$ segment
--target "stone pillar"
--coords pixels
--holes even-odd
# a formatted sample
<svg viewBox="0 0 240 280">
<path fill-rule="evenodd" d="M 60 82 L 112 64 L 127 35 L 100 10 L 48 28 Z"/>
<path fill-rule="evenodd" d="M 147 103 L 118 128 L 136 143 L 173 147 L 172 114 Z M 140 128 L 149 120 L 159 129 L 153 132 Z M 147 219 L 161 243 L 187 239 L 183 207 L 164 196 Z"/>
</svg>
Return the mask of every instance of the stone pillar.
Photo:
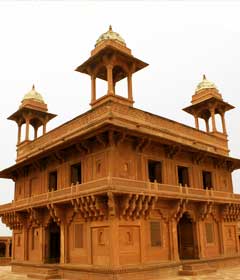
<svg viewBox="0 0 240 280">
<path fill-rule="evenodd" d="M 26 120 L 26 129 L 25 136 L 25 140 L 29 140 L 29 129 L 30 121 L 28 117 Z"/>
<path fill-rule="evenodd" d="M 178 238 L 177 225 L 177 221 L 175 219 L 171 219 L 169 222 L 169 234 L 170 240 L 169 244 L 170 256 L 170 260 L 177 261 L 179 261 L 178 242 Z"/>
<path fill-rule="evenodd" d="M 204 243 L 204 239 L 205 233 L 203 232 L 203 228 L 204 224 L 202 220 L 198 220 L 196 223 L 196 228 L 197 240 L 198 246 L 199 258 L 202 259 L 205 257 Z"/>
<path fill-rule="evenodd" d="M 218 131 L 216 129 L 215 114 L 215 108 L 211 108 L 210 110 L 212 122 L 212 131 L 214 132 Z"/>
<path fill-rule="evenodd" d="M 15 258 L 15 230 L 13 230 L 12 239 L 12 260 L 16 259 Z"/>
<path fill-rule="evenodd" d="M 92 75 L 91 78 L 91 103 L 93 103 L 96 99 L 96 77 Z"/>
<path fill-rule="evenodd" d="M 67 224 L 63 222 L 61 222 L 60 227 L 60 263 L 62 264 L 67 263 L 68 258 L 67 255 L 67 249 L 68 251 L 67 244 L 67 238 L 68 240 L 67 233 Z"/>
<path fill-rule="evenodd" d="M 26 226 L 24 226 L 23 231 L 23 238 L 24 254 L 24 261 L 28 260 L 29 258 L 29 243 L 28 245 L 29 239 L 29 228 Z"/>
<path fill-rule="evenodd" d="M 206 128 L 206 132 L 209 132 L 209 119 L 205 119 Z"/>
<path fill-rule="evenodd" d="M 9 250 L 10 252 L 10 240 L 7 240 L 6 244 L 6 248 L 5 257 L 8 258 L 10 257 Z"/>
<path fill-rule="evenodd" d="M 132 101 L 133 100 L 132 91 L 132 74 L 131 73 L 127 75 L 129 76 L 127 78 L 128 84 L 128 99 Z"/>
<path fill-rule="evenodd" d="M 198 116 L 196 115 L 194 115 L 195 121 L 195 128 L 198 129 L 199 129 L 199 123 Z"/>
<path fill-rule="evenodd" d="M 17 144 L 20 144 L 21 140 L 21 132 L 22 124 L 18 124 L 18 139 Z"/>
<path fill-rule="evenodd" d="M 119 242 L 117 242 L 115 241 L 119 239 L 119 226 L 118 221 L 116 217 L 110 217 L 110 245 L 110 265 L 114 267 L 119 266 Z M 140 244 L 139 245 L 140 247 Z"/>
<path fill-rule="evenodd" d="M 44 263 L 45 263 L 45 260 L 47 256 L 46 255 L 45 245 L 46 243 L 46 235 L 45 228 L 42 224 L 41 227 L 39 229 L 40 234 L 40 238 L 41 238 L 39 243 L 41 251 L 41 262 Z"/>
<path fill-rule="evenodd" d="M 46 132 L 46 129 L 47 121 L 44 121 L 43 126 L 43 136 Z"/>
<path fill-rule="evenodd" d="M 113 70 L 113 66 L 110 64 L 108 64 L 107 67 L 107 73 L 108 89 L 108 93 L 106 94 L 110 95 L 114 95 L 113 81 L 112 70 Z"/>
<path fill-rule="evenodd" d="M 219 240 L 220 255 L 224 255 L 225 251 L 224 244 L 224 239 L 223 226 L 223 222 L 218 222 L 217 225 L 218 226 Z"/>
<path fill-rule="evenodd" d="M 36 139 L 38 135 L 38 127 L 34 127 L 34 139 Z"/>
<path fill-rule="evenodd" d="M 226 134 L 227 134 L 225 120 L 225 116 L 224 118 L 225 113 L 223 111 L 220 115 L 221 117 L 222 125 L 223 133 Z"/>
</svg>

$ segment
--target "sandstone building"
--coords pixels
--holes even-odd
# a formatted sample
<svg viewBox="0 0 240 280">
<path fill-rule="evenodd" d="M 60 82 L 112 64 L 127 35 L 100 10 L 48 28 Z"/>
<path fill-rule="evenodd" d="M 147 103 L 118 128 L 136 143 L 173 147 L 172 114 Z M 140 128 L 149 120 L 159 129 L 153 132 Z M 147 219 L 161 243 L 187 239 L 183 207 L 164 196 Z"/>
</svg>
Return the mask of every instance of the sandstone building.
<svg viewBox="0 0 240 280">
<path fill-rule="evenodd" d="M 229 157 L 228 141 L 225 120 L 225 113 L 234 107 L 225 102 L 215 85 L 203 77 L 192 97 L 191 105 L 184 109 L 195 117 L 195 128 L 137 109 L 133 107 L 132 75 L 148 65 L 134 56 L 123 39 L 111 29 L 100 36 L 90 57 L 75 70 L 91 77 L 91 109 L 85 113 L 46 133 L 46 125 L 55 115 L 50 113 L 42 97 L 34 88 L 25 95 L 19 109 L 8 118 L 18 124 L 17 163 L 2 171 L 0 177 L 15 180 L 15 196 L 13 202 L 0 206 L 0 213 L 3 222 L 13 230 L 13 246 L 12 267 L 13 271 L 26 271 L 33 277 L 38 277 L 40 273 L 46 273 L 46 277 L 60 276 L 71 279 L 161 279 L 162 271 L 170 267 L 174 273 L 182 263 L 208 263 L 216 266 L 232 262 L 238 262 L 239 250 L 237 223 L 240 212 L 240 195 L 233 194 L 231 171 L 240 168 L 240 160 Z M 126 98 L 115 93 L 115 84 L 126 77 L 128 94 Z M 108 88 L 106 94 L 100 98 L 96 97 L 96 79 L 106 80 Z M 216 115 L 220 116 L 222 129 L 218 132 L 215 119 Z M 199 130 L 199 119 L 203 119 L 206 125 L 205 131 Z M 34 138 L 30 138 L 30 127 L 34 128 Z"/>
</svg>

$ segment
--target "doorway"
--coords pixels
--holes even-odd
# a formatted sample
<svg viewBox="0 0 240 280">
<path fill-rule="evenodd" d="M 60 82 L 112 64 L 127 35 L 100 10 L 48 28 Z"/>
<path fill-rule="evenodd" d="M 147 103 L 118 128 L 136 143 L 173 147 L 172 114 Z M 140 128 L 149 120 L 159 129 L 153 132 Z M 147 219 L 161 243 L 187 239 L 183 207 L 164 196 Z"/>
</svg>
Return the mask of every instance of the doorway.
<svg viewBox="0 0 240 280">
<path fill-rule="evenodd" d="M 177 228 L 178 238 L 178 246 L 179 258 L 183 260 L 186 259 L 197 259 L 198 257 L 197 243 L 195 225 L 190 217 L 187 212 L 185 213 L 184 213 L 178 224 Z"/>
<path fill-rule="evenodd" d="M 6 244 L 1 242 L 0 245 L 0 257 L 5 257 L 6 255 Z"/>
<path fill-rule="evenodd" d="M 46 253 L 47 258 L 46 259 L 47 263 L 59 263 L 60 261 L 60 227 L 55 222 L 51 222 L 48 227 L 47 230 L 47 239 L 48 243 L 47 248 L 47 255 Z"/>
</svg>

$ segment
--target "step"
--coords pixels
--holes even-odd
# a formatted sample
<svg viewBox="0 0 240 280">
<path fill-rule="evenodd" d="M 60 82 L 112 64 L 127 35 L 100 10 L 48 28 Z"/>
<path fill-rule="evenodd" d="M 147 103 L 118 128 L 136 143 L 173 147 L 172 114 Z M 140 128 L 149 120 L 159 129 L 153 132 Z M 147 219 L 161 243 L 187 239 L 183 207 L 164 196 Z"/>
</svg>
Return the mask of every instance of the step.
<svg viewBox="0 0 240 280">
<path fill-rule="evenodd" d="M 211 267 L 206 263 L 200 263 L 196 264 L 187 264 L 182 266 L 182 269 L 179 270 L 179 275 L 184 276 L 200 275 L 205 274 L 216 272 L 216 268 L 212 267 Z"/>
<path fill-rule="evenodd" d="M 31 273 L 27 274 L 28 279 L 29 278 L 36 279 L 61 279 L 61 276 L 59 274 L 55 273 L 55 274 L 50 272 L 50 274 L 44 273 Z"/>
</svg>

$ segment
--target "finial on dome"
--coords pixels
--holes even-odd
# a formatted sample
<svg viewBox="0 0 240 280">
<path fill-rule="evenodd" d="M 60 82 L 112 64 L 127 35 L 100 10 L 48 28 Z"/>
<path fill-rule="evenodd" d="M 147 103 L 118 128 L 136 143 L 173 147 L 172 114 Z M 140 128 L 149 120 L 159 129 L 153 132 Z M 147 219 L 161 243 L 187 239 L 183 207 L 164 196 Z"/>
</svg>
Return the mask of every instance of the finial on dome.
<svg viewBox="0 0 240 280">
<path fill-rule="evenodd" d="M 32 90 L 35 90 L 35 85 L 33 83 L 32 88 Z"/>
<path fill-rule="evenodd" d="M 207 75 L 203 74 L 203 80 L 206 80 L 206 76 Z"/>
<path fill-rule="evenodd" d="M 107 40 L 111 40 L 121 44 L 121 45 L 126 46 L 126 44 L 123 38 L 116 32 L 112 30 L 112 25 L 109 25 L 109 27 L 108 31 L 100 35 L 97 41 L 96 42 L 95 47 L 99 45 L 101 43 Z"/>
</svg>

